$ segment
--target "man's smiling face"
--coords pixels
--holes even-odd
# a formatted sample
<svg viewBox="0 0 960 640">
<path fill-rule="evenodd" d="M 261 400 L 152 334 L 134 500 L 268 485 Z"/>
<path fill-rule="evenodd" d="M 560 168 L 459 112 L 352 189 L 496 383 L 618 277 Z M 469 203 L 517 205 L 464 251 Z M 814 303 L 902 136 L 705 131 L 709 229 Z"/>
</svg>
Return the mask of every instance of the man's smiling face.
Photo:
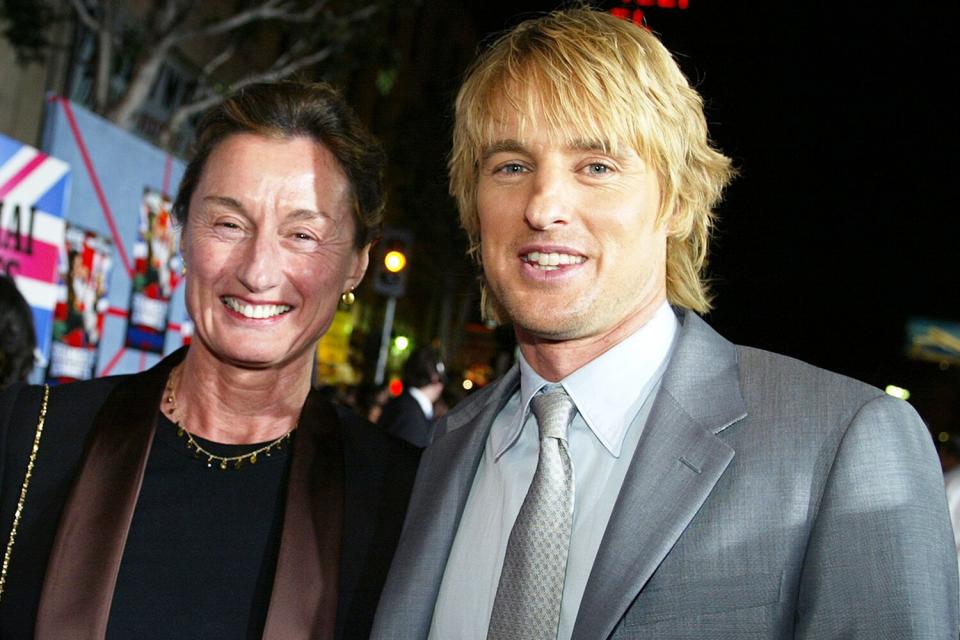
<svg viewBox="0 0 960 640">
<path fill-rule="evenodd" d="M 516 116 L 504 118 L 492 143 L 484 151 L 479 171 L 477 198 L 484 273 L 498 305 L 515 326 L 518 336 L 557 341 L 624 337 L 643 324 L 666 297 L 665 283 L 667 224 L 657 224 L 660 196 L 657 173 L 631 148 L 610 150 L 607 141 L 587 140 L 568 142 L 528 121 L 523 128 Z"/>
</svg>

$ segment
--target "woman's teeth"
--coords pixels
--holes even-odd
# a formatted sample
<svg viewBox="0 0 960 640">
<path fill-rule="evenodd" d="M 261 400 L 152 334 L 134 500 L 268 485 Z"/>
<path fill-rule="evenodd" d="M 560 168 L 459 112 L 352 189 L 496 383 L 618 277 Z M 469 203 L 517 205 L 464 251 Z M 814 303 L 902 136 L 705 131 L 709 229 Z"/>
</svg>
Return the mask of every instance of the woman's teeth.
<svg viewBox="0 0 960 640">
<path fill-rule="evenodd" d="M 225 305 L 232 310 L 248 318 L 255 319 L 262 319 L 271 318 L 288 312 L 291 308 L 289 305 L 257 305 L 245 304 L 234 298 L 230 297 L 225 297 L 221 299 Z"/>
</svg>

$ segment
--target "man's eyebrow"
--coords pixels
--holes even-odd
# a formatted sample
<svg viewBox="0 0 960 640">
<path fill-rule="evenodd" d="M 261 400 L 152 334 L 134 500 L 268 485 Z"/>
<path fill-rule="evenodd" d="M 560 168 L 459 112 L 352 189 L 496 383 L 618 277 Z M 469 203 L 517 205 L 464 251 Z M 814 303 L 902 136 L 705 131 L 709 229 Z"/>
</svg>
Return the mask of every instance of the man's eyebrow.
<svg viewBox="0 0 960 640">
<path fill-rule="evenodd" d="M 505 139 L 503 140 L 499 140 L 484 148 L 482 155 L 482 161 L 486 161 L 493 155 L 503 152 L 521 152 L 526 150 L 526 148 L 520 141 L 513 139 Z"/>
<path fill-rule="evenodd" d="M 613 145 L 607 140 L 576 139 L 565 145 L 566 149 L 578 151 L 588 151 L 601 152 L 613 156 L 619 155 L 613 149 Z M 502 152 L 525 152 L 528 148 L 521 142 L 514 139 L 505 139 L 496 141 L 483 149 L 482 157 L 482 161 L 488 160 L 490 156 Z"/>
<path fill-rule="evenodd" d="M 588 151 L 599 151 L 608 154 L 614 155 L 613 148 L 609 141 L 605 140 L 597 140 L 580 139 L 570 142 L 567 146 L 568 148 L 573 150 Z"/>
</svg>

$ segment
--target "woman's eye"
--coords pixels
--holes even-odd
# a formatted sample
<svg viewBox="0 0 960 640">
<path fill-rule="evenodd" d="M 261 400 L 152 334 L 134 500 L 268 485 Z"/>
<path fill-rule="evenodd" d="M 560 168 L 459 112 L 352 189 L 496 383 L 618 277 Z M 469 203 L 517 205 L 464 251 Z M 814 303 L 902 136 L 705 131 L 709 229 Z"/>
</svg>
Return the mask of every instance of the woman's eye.
<svg viewBox="0 0 960 640">
<path fill-rule="evenodd" d="M 298 243 L 313 243 L 318 242 L 318 236 L 316 232 L 308 230 L 302 231 L 298 231 L 290 230 L 287 234 L 288 238 Z"/>
</svg>

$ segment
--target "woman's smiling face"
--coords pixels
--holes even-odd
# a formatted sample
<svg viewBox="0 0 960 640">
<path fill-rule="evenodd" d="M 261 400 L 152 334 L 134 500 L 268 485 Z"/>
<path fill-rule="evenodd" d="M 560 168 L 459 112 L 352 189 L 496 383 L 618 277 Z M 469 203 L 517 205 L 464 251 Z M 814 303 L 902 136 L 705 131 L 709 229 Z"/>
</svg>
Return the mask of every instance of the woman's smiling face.
<svg viewBox="0 0 960 640">
<path fill-rule="evenodd" d="M 186 273 L 186 304 L 196 327 L 196 344 L 224 362 L 248 368 L 270 368 L 310 360 L 315 342 L 329 328 L 341 294 L 361 282 L 368 260 L 368 247 L 356 250 L 351 185 L 336 159 L 324 146 L 306 137 L 282 139 L 240 132 L 225 139 L 210 154 L 189 205 L 189 214 L 182 241 Z"/>
</svg>

